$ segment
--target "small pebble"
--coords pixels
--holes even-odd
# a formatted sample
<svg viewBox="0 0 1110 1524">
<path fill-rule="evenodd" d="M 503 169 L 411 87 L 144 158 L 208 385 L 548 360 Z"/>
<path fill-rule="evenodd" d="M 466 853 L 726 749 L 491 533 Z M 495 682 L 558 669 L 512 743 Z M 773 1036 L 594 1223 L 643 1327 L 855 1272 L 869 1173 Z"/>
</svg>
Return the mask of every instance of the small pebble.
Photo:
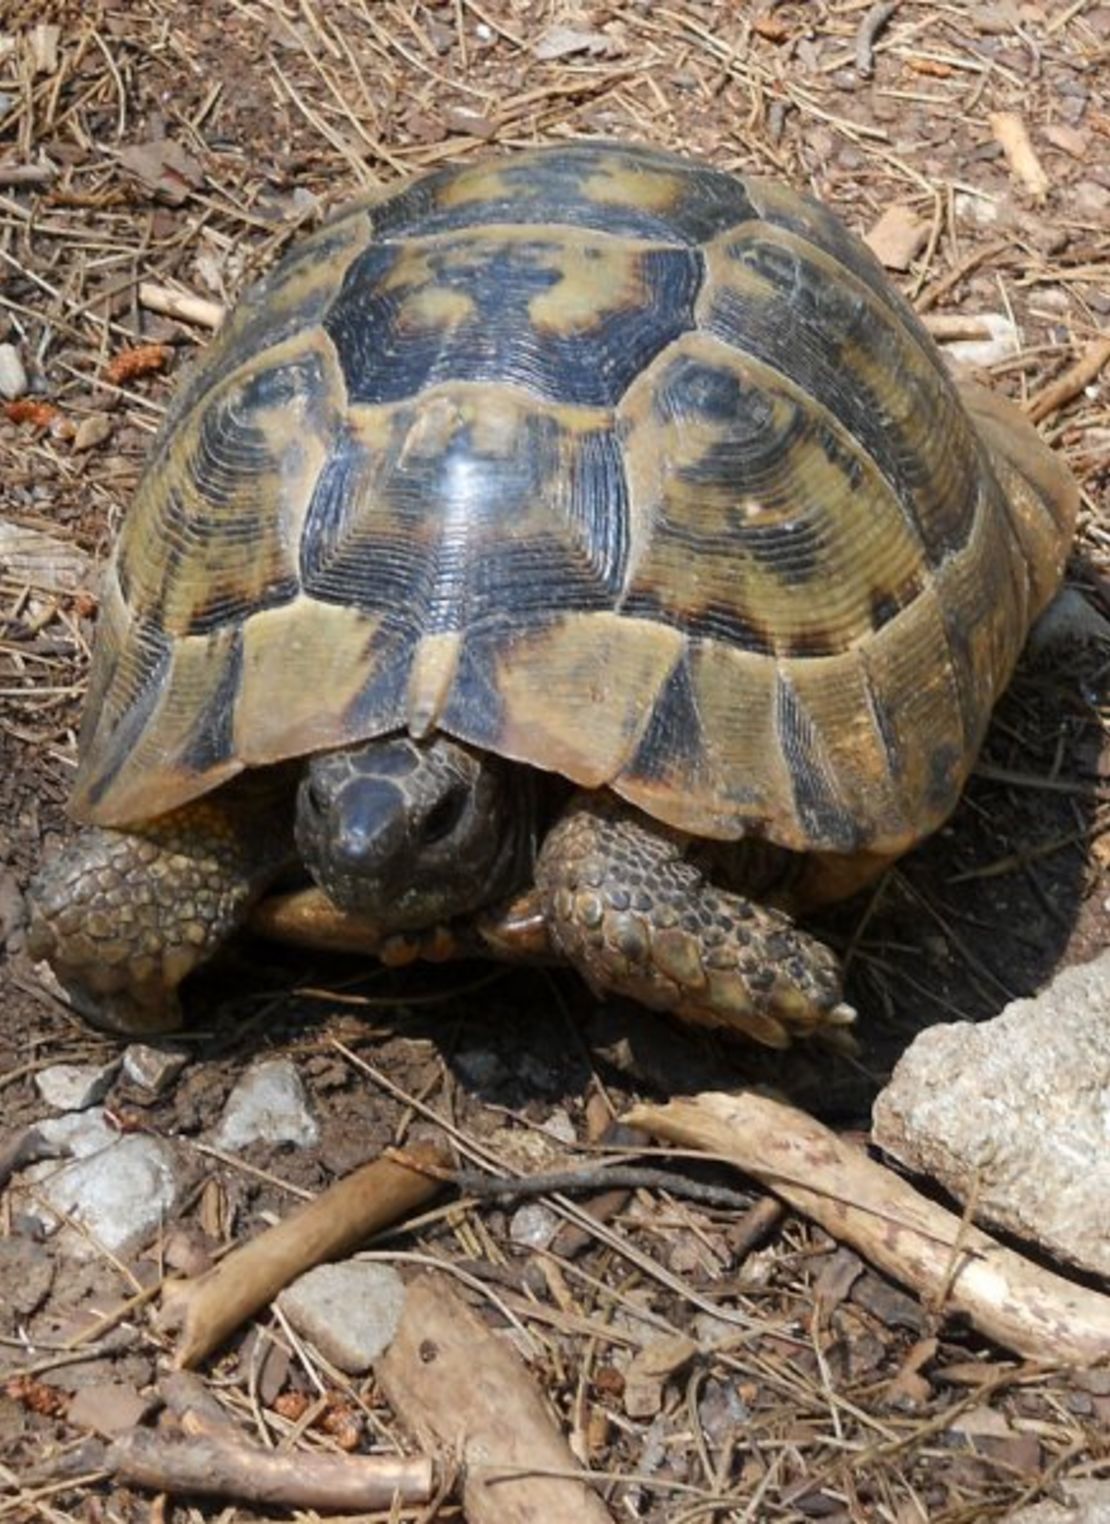
<svg viewBox="0 0 1110 1524">
<path fill-rule="evenodd" d="M 530 1203 L 521 1207 L 512 1217 L 509 1230 L 511 1240 L 515 1243 L 534 1249 L 547 1248 L 559 1227 L 559 1220 L 550 1209 L 538 1203 Z"/>
<path fill-rule="evenodd" d="M 188 1053 L 179 1047 L 169 1046 L 164 1047 L 137 1043 L 129 1046 L 123 1054 L 122 1063 L 125 1076 L 135 1085 L 155 1095 L 162 1094 L 179 1075 L 188 1061 Z"/>
<path fill-rule="evenodd" d="M 0 396 L 9 401 L 20 399 L 26 392 L 28 387 L 28 378 L 24 364 L 16 347 L 9 343 L 0 343 Z"/>
<path fill-rule="evenodd" d="M 113 1082 L 119 1066 L 118 1059 L 104 1065 L 57 1064 L 40 1071 L 35 1077 L 35 1083 L 43 1099 L 59 1112 L 82 1112 L 101 1101 Z"/>
<path fill-rule="evenodd" d="M 355 1260 L 316 1267 L 297 1279 L 279 1295 L 278 1305 L 296 1331 L 311 1342 L 328 1361 L 350 1374 L 364 1373 L 391 1344 L 401 1317 L 405 1294 L 404 1284 L 397 1272 L 388 1266 Z"/>
<path fill-rule="evenodd" d="M 254 1065 L 241 1079 L 230 1095 L 215 1139 L 216 1147 L 232 1151 L 240 1150 L 255 1142 L 309 1146 L 318 1140 L 318 1127 L 308 1109 L 304 1088 L 297 1069 L 288 1060 L 271 1060 Z"/>
</svg>

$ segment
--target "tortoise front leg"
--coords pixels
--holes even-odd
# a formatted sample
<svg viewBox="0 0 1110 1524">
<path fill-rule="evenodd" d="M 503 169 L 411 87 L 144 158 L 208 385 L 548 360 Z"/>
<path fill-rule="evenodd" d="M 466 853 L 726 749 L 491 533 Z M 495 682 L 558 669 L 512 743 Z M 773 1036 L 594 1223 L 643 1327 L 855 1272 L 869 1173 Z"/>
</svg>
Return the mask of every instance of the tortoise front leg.
<svg viewBox="0 0 1110 1524">
<path fill-rule="evenodd" d="M 548 835 L 540 854 L 536 875 L 554 943 L 597 989 L 612 991 L 693 1022 L 731 1028 L 769 1046 L 786 1047 L 793 1036 L 848 1024 L 855 1015 L 841 1000 L 841 973 L 834 955 L 821 942 L 799 930 L 786 915 L 716 886 L 683 856 L 683 838 L 603 796 L 577 796 Z"/>
<path fill-rule="evenodd" d="M 182 807 L 132 831 L 86 827 L 32 883 L 28 893 L 31 912 L 28 947 L 32 957 L 47 959 L 78 1010 L 97 1025 L 126 1034 L 151 1034 L 181 1025 L 178 986 L 191 971 L 211 957 L 243 921 L 252 902 L 293 857 L 291 789 L 252 777 Z"/>
</svg>

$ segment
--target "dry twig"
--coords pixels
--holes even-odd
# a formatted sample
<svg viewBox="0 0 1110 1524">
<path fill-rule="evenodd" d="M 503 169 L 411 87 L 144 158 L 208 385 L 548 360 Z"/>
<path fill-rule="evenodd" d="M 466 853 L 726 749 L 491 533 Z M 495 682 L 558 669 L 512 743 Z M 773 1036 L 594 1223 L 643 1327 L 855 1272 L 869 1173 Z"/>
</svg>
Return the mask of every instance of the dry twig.
<svg viewBox="0 0 1110 1524">
<path fill-rule="evenodd" d="M 402 1219 L 442 1190 L 441 1178 L 422 1170 L 444 1171 L 450 1161 L 444 1152 L 431 1144 L 414 1144 L 406 1153 L 407 1164 L 386 1156 L 361 1167 L 313 1200 L 294 1209 L 283 1221 L 231 1253 L 216 1266 L 193 1280 L 168 1281 L 163 1292 L 162 1326 L 182 1329 L 174 1361 L 180 1369 L 194 1366 L 250 1316 L 306 1269 L 356 1248 L 381 1229 Z"/>
<path fill-rule="evenodd" d="M 1007 1348 L 1050 1365 L 1089 1365 L 1110 1356 L 1110 1298 L 1076 1285 L 1009 1250 L 914 1190 L 908 1183 L 797 1109 L 747 1091 L 739 1095 L 709 1093 L 660 1106 L 638 1105 L 624 1120 L 670 1141 L 703 1149 L 755 1178 L 928 1301 L 965 1314 L 978 1330 Z"/>
</svg>

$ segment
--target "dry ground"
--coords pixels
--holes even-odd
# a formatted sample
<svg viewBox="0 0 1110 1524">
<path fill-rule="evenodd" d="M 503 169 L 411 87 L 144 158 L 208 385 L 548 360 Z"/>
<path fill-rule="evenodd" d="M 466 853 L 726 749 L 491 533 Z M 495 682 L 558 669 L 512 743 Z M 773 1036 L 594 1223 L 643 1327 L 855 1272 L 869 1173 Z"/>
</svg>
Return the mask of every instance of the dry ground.
<svg viewBox="0 0 1110 1524">
<path fill-rule="evenodd" d="M 864 233 L 897 201 L 925 223 L 924 242 L 898 280 L 921 307 L 958 314 L 1002 313 L 1016 323 L 1021 350 L 991 366 L 991 383 L 1021 400 L 1039 391 L 1110 325 L 1110 5 L 1094 0 L 903 0 L 860 58 L 867 1 L 578 4 L 573 0 L 125 0 L 0 0 L 0 327 L 28 362 L 30 394 L 0 422 L 0 516 L 102 556 L 171 388 L 208 331 L 143 306 L 141 281 L 225 303 L 297 233 L 354 190 L 485 149 L 594 134 L 653 141 L 808 186 Z M 593 1160 L 543 1127 L 590 1142 L 632 1095 L 767 1077 L 838 1124 L 866 1126 L 868 1100 L 913 1031 L 929 1021 L 987 1015 L 1108 942 L 1105 656 L 1083 661 L 1026 665 L 998 714 L 982 763 L 952 824 L 888 880 L 879 896 L 829 918 L 828 934 L 851 953 L 851 994 L 864 1016 L 861 1060 L 802 1053 L 781 1064 L 594 1002 L 569 978 L 465 970 L 370 973 L 247 948 L 196 991 L 195 1059 L 169 1097 L 141 1111 L 139 1125 L 194 1141 L 214 1119 L 236 1076 L 261 1052 L 295 1054 L 323 1126 L 321 1146 L 293 1154 L 256 1148 L 241 1167 L 200 1154 L 185 1225 L 205 1242 L 245 1236 L 292 1201 L 283 1184 L 314 1190 L 415 1127 L 494 1149 L 508 1170 Z M 900 1295 L 801 1221 L 785 1218 L 752 1250 L 736 1212 L 645 1189 L 611 1201 L 595 1236 L 537 1253 L 512 1239 L 513 1209 L 463 1202 L 395 1246 L 466 1266 L 524 1320 L 537 1341 L 533 1368 L 593 1470 L 630 1481 L 603 1483 L 618 1519 L 989 1519 L 1071 1477 L 1110 1471 L 1110 1375 L 1034 1373 Z M 20 952 L 19 887 L 61 832 L 94 600 L 40 570 L 37 587 L 0 553 L 0 937 L 9 932 L 0 1008 L 0 1093 L 6 1130 L 41 1114 L 32 1075 L 42 1065 L 112 1052 L 42 986 Z M 34 1463 L 79 1436 L 64 1421 L 0 1395 L 0 1517 L 143 1519 L 147 1501 L 104 1484 L 34 1495 Z M 1110 376 L 1041 425 L 1084 484 L 1083 528 L 1069 578 L 1110 615 Z M 160 1268 L 160 1247 L 132 1265 L 54 1263 L 50 1293 L 25 1321 L 41 1351 L 84 1310 L 110 1305 Z M 692 1331 L 703 1350 L 652 1421 L 628 1416 L 622 1396 L 628 1354 L 643 1338 L 650 1327 Z M 240 1344 L 208 1368 L 224 1401 L 273 1443 L 289 1430 L 270 1392 L 248 1391 L 250 1361 Z M 1022 115 L 1048 184 L 1037 194 L 1011 171 L 990 120 L 1000 110 Z M 160 1343 L 139 1319 L 111 1371 L 139 1388 L 152 1379 Z M 371 1383 L 351 1383 L 341 1396 L 377 1443 L 404 1442 Z M 713 1312 L 757 1319 L 757 1333 L 722 1352 Z M 0 1285 L 0 1368 L 26 1360 Z M 8 1191 L 0 1235 L 19 1236 L 25 1201 Z M 162 345 L 150 369 L 119 357 L 141 342 Z M 288 1391 L 307 1388 L 306 1368 L 293 1360 L 282 1378 Z M 178 1516 L 217 1517 L 219 1509 L 180 1506 Z M 66 1390 L 71 1367 L 44 1377 Z M 299 1444 L 335 1443 L 314 1429 Z"/>
</svg>

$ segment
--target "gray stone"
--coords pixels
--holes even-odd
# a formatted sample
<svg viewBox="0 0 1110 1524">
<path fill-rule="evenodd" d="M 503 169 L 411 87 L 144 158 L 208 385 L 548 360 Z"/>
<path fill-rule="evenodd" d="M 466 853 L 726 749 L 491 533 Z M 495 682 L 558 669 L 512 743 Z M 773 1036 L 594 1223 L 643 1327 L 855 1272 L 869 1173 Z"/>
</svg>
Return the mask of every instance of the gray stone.
<svg viewBox="0 0 1110 1524">
<path fill-rule="evenodd" d="M 548 1248 L 559 1227 L 559 1219 L 551 1209 L 540 1203 L 529 1203 L 522 1206 L 514 1213 L 509 1226 L 509 1236 L 514 1243 L 534 1249 Z"/>
<path fill-rule="evenodd" d="M 171 1045 L 158 1046 L 136 1043 L 128 1046 L 122 1057 L 123 1072 L 131 1082 L 155 1095 L 161 1095 L 178 1076 L 188 1061 L 188 1052 L 183 1048 Z"/>
<path fill-rule="evenodd" d="M 1065 1479 L 1056 1481 L 1053 1491 L 1062 1495 L 1064 1501 L 1045 1500 L 1023 1507 L 1004 1516 L 1003 1524 L 1110 1524 L 1110 1481 L 1097 1479 Z"/>
<path fill-rule="evenodd" d="M 1077 588 L 1065 587 L 1059 592 L 1033 626 L 1028 639 L 1028 647 L 1031 653 L 1038 654 L 1071 645 L 1099 642 L 1110 645 L 1110 622 L 1084 598 Z"/>
<path fill-rule="evenodd" d="M 216 1145 L 224 1150 L 237 1151 L 259 1141 L 274 1144 L 289 1143 L 307 1147 L 318 1140 L 318 1126 L 308 1110 L 304 1088 L 297 1069 L 289 1060 L 279 1059 L 258 1063 L 247 1072 L 231 1092 L 215 1140 Z"/>
<path fill-rule="evenodd" d="M 1092 962 L 1063 971 L 1037 998 L 1014 1001 L 993 1021 L 933 1026 L 920 1034 L 904 1055 L 874 1106 L 873 1137 L 881 1147 L 912 1169 L 932 1177 L 960 1200 L 974 1199 L 977 1218 L 1033 1241 L 1063 1260 L 1102 1275 L 1110 1274 L 1110 951 Z"/>
<path fill-rule="evenodd" d="M 12 343 L 0 343 L 0 396 L 8 400 L 15 400 L 23 396 L 28 386 L 27 372 L 18 350 Z"/>
<path fill-rule="evenodd" d="M 355 1260 L 320 1266 L 301 1276 L 279 1295 L 278 1304 L 294 1329 L 313 1344 L 323 1357 L 348 1374 L 362 1374 L 390 1346 L 399 1324 L 405 1296 L 404 1282 L 390 1266 Z"/>
<path fill-rule="evenodd" d="M 111 1086 L 119 1067 L 119 1059 L 103 1065 L 81 1065 L 64 1063 L 51 1066 L 35 1074 L 35 1083 L 42 1097 L 50 1105 L 61 1112 L 79 1112 L 87 1110 L 101 1101 Z"/>
<path fill-rule="evenodd" d="M 37 1124 L 36 1130 L 46 1143 L 61 1154 L 67 1154 L 76 1159 L 84 1158 L 103 1150 L 119 1139 L 119 1132 L 107 1123 L 102 1108 L 96 1107 L 83 1112 L 71 1113 L 45 1120 Z"/>
<path fill-rule="evenodd" d="M 109 1131 L 109 1143 L 60 1168 L 55 1164 L 40 1164 L 25 1172 L 23 1179 L 32 1181 L 45 1205 L 89 1235 L 64 1230 L 58 1237 L 61 1248 L 81 1258 L 98 1252 L 97 1244 L 118 1255 L 142 1244 L 159 1228 L 177 1203 L 185 1176 L 172 1145 L 162 1139 L 140 1134 L 121 1135 Z"/>
</svg>

